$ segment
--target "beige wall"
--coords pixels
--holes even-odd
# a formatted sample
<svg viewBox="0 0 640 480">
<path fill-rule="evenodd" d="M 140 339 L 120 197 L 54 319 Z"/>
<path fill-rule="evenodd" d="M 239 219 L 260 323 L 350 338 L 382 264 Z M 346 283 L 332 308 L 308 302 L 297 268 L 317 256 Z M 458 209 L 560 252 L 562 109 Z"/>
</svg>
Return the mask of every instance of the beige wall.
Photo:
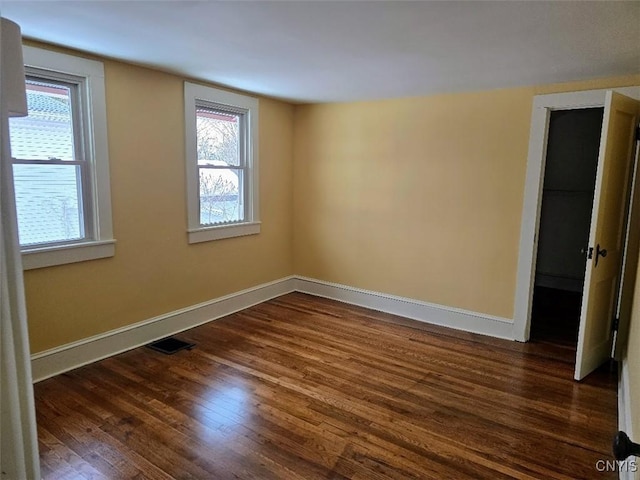
<svg viewBox="0 0 640 480">
<path fill-rule="evenodd" d="M 640 84 L 640 76 L 578 83 L 370 102 L 300 106 L 296 108 L 294 146 L 294 269 L 296 274 L 508 318 L 513 317 L 518 249 L 532 101 L 535 94 Z"/>
<path fill-rule="evenodd" d="M 316 278 L 505 317 L 512 317 L 518 242 L 532 98 L 534 94 L 638 84 L 640 76 L 571 84 L 456 94 L 371 102 L 297 106 L 265 98 L 260 100 L 260 186 L 262 234 L 188 246 L 185 195 L 183 77 L 105 59 L 113 219 L 117 246 L 114 258 L 28 271 L 25 276 L 32 353 L 36 353 L 295 273 Z"/>
<path fill-rule="evenodd" d="M 105 71 L 114 233 L 117 240 L 116 257 L 24 272 L 32 354 L 37 352 L 130 324 L 292 274 L 292 207 L 291 203 L 293 106 L 269 99 L 260 98 L 260 200 L 262 231 L 259 235 L 188 245 L 186 212 L 183 78 L 153 70 L 112 61 L 105 61 Z"/>
</svg>

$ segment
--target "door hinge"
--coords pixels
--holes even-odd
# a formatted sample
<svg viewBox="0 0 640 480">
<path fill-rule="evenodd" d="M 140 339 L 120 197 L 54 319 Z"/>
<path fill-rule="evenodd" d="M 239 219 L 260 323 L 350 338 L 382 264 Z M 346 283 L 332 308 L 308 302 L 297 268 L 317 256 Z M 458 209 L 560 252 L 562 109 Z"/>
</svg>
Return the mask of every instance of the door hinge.
<svg viewBox="0 0 640 480">
<path fill-rule="evenodd" d="M 613 320 L 611 329 L 612 331 L 617 332 L 619 328 L 619 325 L 620 321 L 619 317 L 615 317 Z"/>
</svg>

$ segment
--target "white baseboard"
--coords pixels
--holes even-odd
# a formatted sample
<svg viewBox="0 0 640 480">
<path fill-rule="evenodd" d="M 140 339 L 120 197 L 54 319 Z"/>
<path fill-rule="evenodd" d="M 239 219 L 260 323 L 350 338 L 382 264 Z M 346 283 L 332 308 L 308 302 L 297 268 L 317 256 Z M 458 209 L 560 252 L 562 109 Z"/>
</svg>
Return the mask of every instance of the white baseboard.
<svg viewBox="0 0 640 480">
<path fill-rule="evenodd" d="M 459 309 L 347 286 L 299 276 L 291 276 L 159 316 L 32 355 L 32 372 L 34 383 L 79 367 L 152 342 L 236 312 L 290 292 L 297 291 L 396 315 L 428 323 L 505 339 L 514 340 L 512 320 Z"/>
<path fill-rule="evenodd" d="M 635 440 L 633 432 L 631 409 L 631 401 L 629 388 L 630 384 L 628 366 L 626 357 L 619 363 L 620 369 L 618 387 L 618 430 L 624 431 L 630 438 Z M 619 480 L 634 480 L 634 475 L 631 469 L 625 469 L 621 468 L 619 471 Z M 630 460 L 639 461 L 637 458 L 631 457 Z"/>
<path fill-rule="evenodd" d="M 295 277 L 291 276 L 267 283 L 209 301 L 178 310 L 114 330 L 32 355 L 32 371 L 33 381 L 37 382 L 79 367 L 129 350 L 225 316 L 285 294 L 294 291 Z"/>
<path fill-rule="evenodd" d="M 432 324 L 505 339 L 514 340 L 513 320 L 421 301 L 347 286 L 304 277 L 297 276 L 295 282 L 295 290 L 301 292 L 396 315 Z"/>
</svg>

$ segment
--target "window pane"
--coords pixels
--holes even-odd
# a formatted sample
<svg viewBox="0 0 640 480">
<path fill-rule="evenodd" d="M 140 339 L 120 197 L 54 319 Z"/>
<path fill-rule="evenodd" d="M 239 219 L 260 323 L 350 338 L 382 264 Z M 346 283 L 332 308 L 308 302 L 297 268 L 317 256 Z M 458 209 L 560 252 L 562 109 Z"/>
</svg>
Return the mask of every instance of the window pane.
<svg viewBox="0 0 640 480">
<path fill-rule="evenodd" d="M 78 185 L 80 185 L 80 166 L 71 165 L 15 164 L 13 168 L 18 220 L 20 244 L 24 246 L 41 243 L 67 241 L 80 239 L 84 237 L 80 195 Z"/>
<path fill-rule="evenodd" d="M 32 79 L 28 79 L 26 83 L 27 90 L 28 116 L 10 119 L 10 135 L 12 154 L 13 158 L 45 160 L 51 159 L 74 160 L 74 145 L 71 100 L 71 89 L 66 86 Z"/>
<path fill-rule="evenodd" d="M 238 222 L 244 220 L 244 212 L 242 194 L 242 169 L 199 168 L 200 186 L 200 225 L 210 225 L 222 223 Z"/>
<path fill-rule="evenodd" d="M 237 114 L 227 113 L 200 107 L 196 107 L 197 146 L 198 164 L 202 165 L 231 166 L 240 166 L 240 136 L 239 125 L 241 116 Z"/>
</svg>

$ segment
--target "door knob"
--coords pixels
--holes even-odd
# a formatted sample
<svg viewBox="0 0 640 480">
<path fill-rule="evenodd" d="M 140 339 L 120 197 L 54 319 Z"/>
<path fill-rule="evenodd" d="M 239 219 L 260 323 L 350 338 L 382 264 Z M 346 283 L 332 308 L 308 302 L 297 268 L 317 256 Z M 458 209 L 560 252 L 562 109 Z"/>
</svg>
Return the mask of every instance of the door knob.
<svg viewBox="0 0 640 480">
<path fill-rule="evenodd" d="M 599 257 L 602 256 L 603 258 L 607 256 L 607 250 L 605 249 L 601 249 L 599 244 L 597 244 L 596 248 L 595 263 L 595 267 L 597 267 Z"/>
<path fill-rule="evenodd" d="M 640 455 L 640 445 L 631 441 L 627 434 L 623 431 L 619 431 L 614 437 L 612 447 L 615 459 L 619 461 L 624 460 L 630 456 L 636 456 Z"/>
</svg>

